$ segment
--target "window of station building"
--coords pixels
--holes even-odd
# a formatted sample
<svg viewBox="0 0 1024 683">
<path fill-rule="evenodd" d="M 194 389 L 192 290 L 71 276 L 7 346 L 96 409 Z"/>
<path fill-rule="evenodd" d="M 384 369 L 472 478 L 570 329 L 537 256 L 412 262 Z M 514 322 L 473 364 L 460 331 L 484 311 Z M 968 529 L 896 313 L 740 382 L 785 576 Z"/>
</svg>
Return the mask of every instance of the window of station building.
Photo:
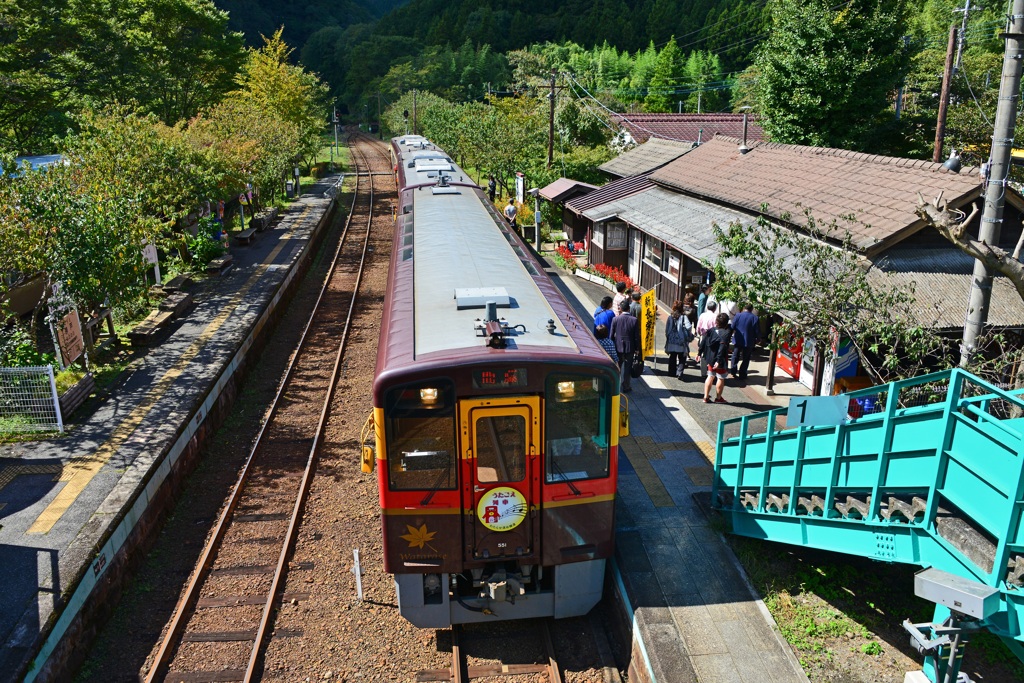
<svg viewBox="0 0 1024 683">
<path fill-rule="evenodd" d="M 605 240 L 604 241 L 605 231 L 605 225 L 599 223 L 594 225 L 594 228 L 592 232 L 592 239 L 593 245 L 600 248 L 604 248 Z"/>
<path fill-rule="evenodd" d="M 681 255 L 678 251 L 668 248 L 666 251 L 666 271 L 675 278 L 678 278 L 680 271 L 681 259 Z"/>
<path fill-rule="evenodd" d="M 610 472 L 610 416 L 611 394 L 609 383 L 606 379 L 590 375 L 568 374 L 552 374 L 547 378 L 545 408 L 546 484 L 607 477 Z"/>
<path fill-rule="evenodd" d="M 662 268 L 663 260 L 663 242 L 654 238 L 649 236 L 645 238 L 643 259 L 659 270 Z"/>
<path fill-rule="evenodd" d="M 626 223 L 621 221 L 615 221 L 607 223 L 607 250 L 622 250 L 626 249 L 627 245 L 628 227 Z"/>
<path fill-rule="evenodd" d="M 455 391 L 451 382 L 432 380 L 398 387 L 388 390 L 384 401 L 385 429 L 389 485 L 392 490 L 449 490 L 457 487 L 456 472 L 459 458 L 456 448 Z"/>
</svg>

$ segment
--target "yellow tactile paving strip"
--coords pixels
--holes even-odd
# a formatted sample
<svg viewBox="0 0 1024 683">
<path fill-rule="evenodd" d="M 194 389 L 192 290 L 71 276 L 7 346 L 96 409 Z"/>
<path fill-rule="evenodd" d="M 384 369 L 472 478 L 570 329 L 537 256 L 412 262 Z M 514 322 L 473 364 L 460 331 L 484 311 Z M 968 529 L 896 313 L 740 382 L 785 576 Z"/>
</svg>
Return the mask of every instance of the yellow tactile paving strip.
<svg viewBox="0 0 1024 683">
<path fill-rule="evenodd" d="M 48 533 L 105 464 L 134 432 L 139 425 L 177 379 L 216 333 L 263 275 L 285 245 L 286 241 L 279 241 L 261 265 L 256 268 L 253 274 L 235 294 L 228 303 L 184 352 L 173 366 L 156 382 L 143 400 L 112 432 L 110 437 L 92 454 L 69 461 L 61 478 L 66 484 L 28 529 L 26 533 L 37 534 Z M 305 219 L 311 207 L 307 207 L 299 217 L 297 222 Z"/>
<path fill-rule="evenodd" d="M 655 507 L 673 507 L 675 504 L 666 488 L 651 464 L 651 460 L 665 460 L 664 451 L 691 450 L 698 450 L 707 458 L 713 459 L 714 453 L 710 444 L 706 442 L 655 442 L 653 438 L 645 436 L 620 437 L 620 451 L 629 461 Z M 694 484 L 699 486 L 710 485 L 712 469 L 701 467 L 689 467 L 683 469 Z"/>
</svg>

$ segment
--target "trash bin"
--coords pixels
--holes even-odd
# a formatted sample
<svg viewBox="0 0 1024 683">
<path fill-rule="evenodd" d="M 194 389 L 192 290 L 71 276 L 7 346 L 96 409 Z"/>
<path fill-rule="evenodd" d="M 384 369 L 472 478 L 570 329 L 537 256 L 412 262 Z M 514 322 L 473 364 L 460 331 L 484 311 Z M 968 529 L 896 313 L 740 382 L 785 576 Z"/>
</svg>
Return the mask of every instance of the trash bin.
<svg viewBox="0 0 1024 683">
<path fill-rule="evenodd" d="M 289 199 L 294 197 L 295 192 L 294 191 L 294 185 L 293 181 L 289 180 L 286 183 L 286 194 Z"/>
</svg>

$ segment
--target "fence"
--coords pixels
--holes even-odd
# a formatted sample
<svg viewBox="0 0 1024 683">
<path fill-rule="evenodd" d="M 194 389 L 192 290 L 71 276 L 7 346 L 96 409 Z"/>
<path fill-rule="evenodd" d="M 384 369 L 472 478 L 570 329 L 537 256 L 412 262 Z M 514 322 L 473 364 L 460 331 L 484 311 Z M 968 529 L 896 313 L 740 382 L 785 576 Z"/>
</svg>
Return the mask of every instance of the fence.
<svg viewBox="0 0 1024 683">
<path fill-rule="evenodd" d="M 46 431 L 56 431 L 63 432 L 63 424 L 52 366 L 38 366 L 18 368 L 0 368 L 0 433 L 8 433 Z"/>
</svg>

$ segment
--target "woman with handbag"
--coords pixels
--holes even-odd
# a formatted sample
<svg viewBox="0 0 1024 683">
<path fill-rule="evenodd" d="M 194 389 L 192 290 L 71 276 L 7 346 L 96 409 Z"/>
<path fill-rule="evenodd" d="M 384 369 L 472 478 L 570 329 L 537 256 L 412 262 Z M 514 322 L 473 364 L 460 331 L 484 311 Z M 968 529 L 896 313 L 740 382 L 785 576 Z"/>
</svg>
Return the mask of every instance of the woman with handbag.
<svg viewBox="0 0 1024 683">
<path fill-rule="evenodd" d="M 676 300 L 673 305 L 671 314 L 666 321 L 666 341 L 664 349 L 668 357 L 668 373 L 681 380 L 689 355 L 689 343 L 693 340 L 692 326 L 689 319 L 684 313 L 684 307 L 683 302 Z"/>
</svg>

